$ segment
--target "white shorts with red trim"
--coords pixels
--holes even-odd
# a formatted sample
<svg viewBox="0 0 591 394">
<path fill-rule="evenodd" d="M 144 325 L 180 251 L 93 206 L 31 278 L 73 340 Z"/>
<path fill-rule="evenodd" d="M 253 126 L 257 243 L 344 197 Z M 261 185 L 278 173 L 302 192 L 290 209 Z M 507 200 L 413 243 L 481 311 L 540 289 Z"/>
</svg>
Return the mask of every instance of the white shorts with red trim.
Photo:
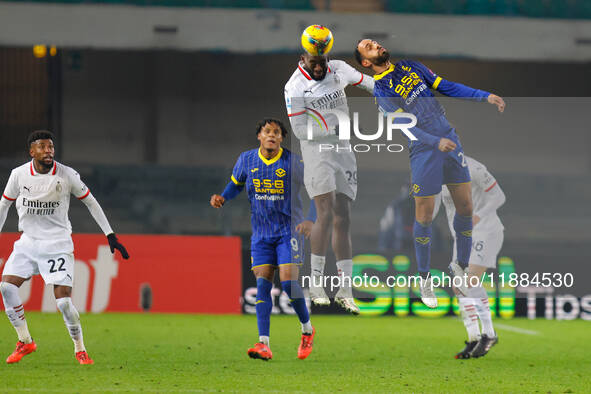
<svg viewBox="0 0 591 394">
<path fill-rule="evenodd" d="M 46 284 L 72 286 L 74 277 L 74 266 L 73 243 L 71 239 L 53 240 L 34 240 L 23 234 L 20 239 L 14 243 L 13 251 L 7 261 L 3 269 L 2 275 L 12 275 L 27 279 L 35 275 L 40 274 Z"/>
</svg>

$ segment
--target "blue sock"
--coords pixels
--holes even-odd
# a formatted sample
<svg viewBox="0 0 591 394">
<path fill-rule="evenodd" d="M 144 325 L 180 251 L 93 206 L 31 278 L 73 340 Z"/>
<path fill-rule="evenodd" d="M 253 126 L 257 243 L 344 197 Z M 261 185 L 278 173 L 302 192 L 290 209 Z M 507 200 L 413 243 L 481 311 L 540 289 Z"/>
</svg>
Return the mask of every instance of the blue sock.
<svg viewBox="0 0 591 394">
<path fill-rule="evenodd" d="M 424 225 L 415 220 L 413 228 L 415 251 L 419 272 L 423 277 L 430 271 L 430 260 L 431 238 L 432 230 L 431 223 Z"/>
<path fill-rule="evenodd" d="M 257 293 L 255 306 L 258 326 L 259 336 L 269 336 L 270 330 L 270 317 L 273 305 L 271 296 L 271 292 L 273 285 L 271 282 L 261 277 L 257 278 Z"/>
<path fill-rule="evenodd" d="M 282 281 L 281 284 L 283 289 L 286 293 L 290 299 L 290 303 L 298 316 L 301 323 L 307 323 L 310 319 L 303 292 L 298 282 L 294 280 L 287 281 Z"/>
<path fill-rule="evenodd" d="M 472 245 L 472 216 L 461 216 L 456 213 L 454 217 L 453 225 L 457 241 L 457 259 L 460 266 L 464 268 L 468 266 Z"/>
</svg>

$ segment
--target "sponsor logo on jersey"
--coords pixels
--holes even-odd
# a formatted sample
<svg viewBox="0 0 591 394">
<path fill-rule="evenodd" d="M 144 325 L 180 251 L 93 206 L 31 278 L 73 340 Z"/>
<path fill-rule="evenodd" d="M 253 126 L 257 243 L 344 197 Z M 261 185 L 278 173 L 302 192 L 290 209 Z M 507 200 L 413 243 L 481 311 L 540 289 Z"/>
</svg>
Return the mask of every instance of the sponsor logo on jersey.
<svg viewBox="0 0 591 394">
<path fill-rule="evenodd" d="M 408 105 L 412 103 L 416 98 L 421 93 L 426 90 L 427 90 L 427 85 L 423 83 L 422 84 L 417 87 L 417 88 L 408 99 L 406 99 L 405 103 Z"/>
<path fill-rule="evenodd" d="M 319 98 L 312 100 L 309 105 L 314 109 L 334 109 L 338 107 L 346 104 L 346 99 L 344 90 L 340 89 L 329 93 L 328 93 Z"/>
<path fill-rule="evenodd" d="M 26 214 L 39 215 L 50 215 L 54 214 L 56 209 L 60 206 L 60 201 L 41 201 L 29 200 L 23 197 L 22 204 L 23 207 L 27 207 Z"/>
<path fill-rule="evenodd" d="M 278 177 L 282 177 L 286 175 L 286 171 L 284 169 L 280 168 L 275 171 L 275 172 Z"/>
<path fill-rule="evenodd" d="M 285 199 L 284 195 L 276 195 L 278 194 L 273 195 L 263 194 L 264 195 L 256 194 L 255 197 L 256 201 L 257 200 L 274 201 L 283 200 Z"/>
</svg>

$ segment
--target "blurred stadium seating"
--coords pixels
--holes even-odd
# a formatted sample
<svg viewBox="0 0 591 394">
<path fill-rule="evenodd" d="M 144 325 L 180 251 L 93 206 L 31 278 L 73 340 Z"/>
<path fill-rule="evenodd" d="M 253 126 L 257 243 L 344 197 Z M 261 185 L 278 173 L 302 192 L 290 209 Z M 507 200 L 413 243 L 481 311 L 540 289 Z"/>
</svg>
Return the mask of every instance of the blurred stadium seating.
<svg viewBox="0 0 591 394">
<path fill-rule="evenodd" d="M 517 17 L 587 19 L 591 18 L 591 2 L 586 0 L 366 0 L 362 1 L 354 0 L 9 0 L 16 2 L 62 3 L 99 4 L 119 4 L 143 6 L 198 7 L 233 8 L 263 8 L 278 9 L 307 10 L 311 9 L 350 12 L 378 12 L 385 11 L 397 13 L 451 14 L 462 15 L 483 15 Z"/>
</svg>

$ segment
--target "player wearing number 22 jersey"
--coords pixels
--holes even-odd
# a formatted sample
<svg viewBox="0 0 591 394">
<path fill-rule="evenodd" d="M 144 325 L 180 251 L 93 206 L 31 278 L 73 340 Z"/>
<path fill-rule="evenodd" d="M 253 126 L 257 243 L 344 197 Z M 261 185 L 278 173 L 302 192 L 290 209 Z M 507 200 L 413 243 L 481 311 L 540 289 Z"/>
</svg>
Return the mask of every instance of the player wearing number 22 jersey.
<svg viewBox="0 0 591 394">
<path fill-rule="evenodd" d="M 29 152 L 33 160 L 16 168 L 12 171 L 0 201 L 0 231 L 3 226 L 10 206 L 15 202 L 19 218 L 19 229 L 22 233 L 21 238 L 14 243 L 14 248 L 3 269 L 0 287 L 6 313 L 19 337 L 15 350 L 7 359 L 7 363 L 18 363 L 24 356 L 36 350 L 37 346 L 30 335 L 24 313 L 24 308 L 17 289 L 34 275 L 40 274 L 47 285 L 52 285 L 57 304 L 74 344 L 76 358 L 80 364 L 92 364 L 93 360 L 88 355 L 85 349 L 79 315 L 71 299 L 71 295 L 74 277 L 74 247 L 71 237 L 72 230 L 68 215 L 70 199 L 71 195 L 82 201 L 88 208 L 91 214 L 106 236 L 113 253 L 116 248 L 126 260 L 129 256 L 127 252 L 117 239 L 99 204 L 74 170 L 54 160 L 54 137 L 49 131 L 34 131 L 28 138 Z"/>
<path fill-rule="evenodd" d="M 291 304 L 298 316 L 302 326 L 302 336 L 298 354 L 299 359 L 305 359 L 312 350 L 314 331 L 310 321 L 309 314 L 302 290 L 298 282 L 298 267 L 304 260 L 303 238 L 298 232 L 308 236 L 315 218 L 314 202 L 311 206 L 311 212 L 306 221 L 303 217 L 302 203 L 299 194 L 303 181 L 303 164 L 301 159 L 286 149 L 281 148 L 281 142 L 287 134 L 287 130 L 279 120 L 268 118 L 262 120 L 257 126 L 257 137 L 260 142 L 260 147 L 241 153 L 232 171 L 231 180 L 221 195 L 212 195 L 210 204 L 215 208 L 219 208 L 227 201 L 235 197 L 245 188 L 250 202 L 252 231 L 251 244 L 251 268 L 257 280 L 256 312 L 259 332 L 259 342 L 247 351 L 250 357 L 265 360 L 272 359 L 272 354 L 269 346 L 270 316 L 273 304 L 271 296 L 275 271 L 278 269 L 282 287 L 290 298 Z"/>
<path fill-rule="evenodd" d="M 402 60 L 391 64 L 389 52 L 374 40 L 364 39 L 359 41 L 355 50 L 356 59 L 362 66 L 373 69 L 375 78 L 374 94 L 381 110 L 387 113 L 405 112 L 415 115 L 417 119 L 416 127 L 409 128 L 417 140 L 410 141 L 410 159 L 412 190 L 415 200 L 415 223 L 413 227 L 415 242 L 415 249 L 419 273 L 424 280 L 421 285 L 421 298 L 428 307 L 437 307 L 437 302 L 429 276 L 432 214 L 434 207 L 434 196 L 440 192 L 443 184 L 446 184 L 455 204 L 456 212 L 453 221 L 453 227 L 457 237 L 457 260 L 449 265 L 454 276 L 464 277 L 464 269 L 469 264 L 472 241 L 472 201 L 470 183 L 470 175 L 459 139 L 455 131 L 446 118 L 444 109 L 435 97 L 431 90 L 436 90 L 447 96 L 488 102 L 497 106 L 499 112 L 503 112 L 505 104 L 502 98 L 493 94 L 444 79 L 419 62 L 410 60 Z M 468 291 L 463 278 L 455 289 L 464 296 Z"/>
</svg>

